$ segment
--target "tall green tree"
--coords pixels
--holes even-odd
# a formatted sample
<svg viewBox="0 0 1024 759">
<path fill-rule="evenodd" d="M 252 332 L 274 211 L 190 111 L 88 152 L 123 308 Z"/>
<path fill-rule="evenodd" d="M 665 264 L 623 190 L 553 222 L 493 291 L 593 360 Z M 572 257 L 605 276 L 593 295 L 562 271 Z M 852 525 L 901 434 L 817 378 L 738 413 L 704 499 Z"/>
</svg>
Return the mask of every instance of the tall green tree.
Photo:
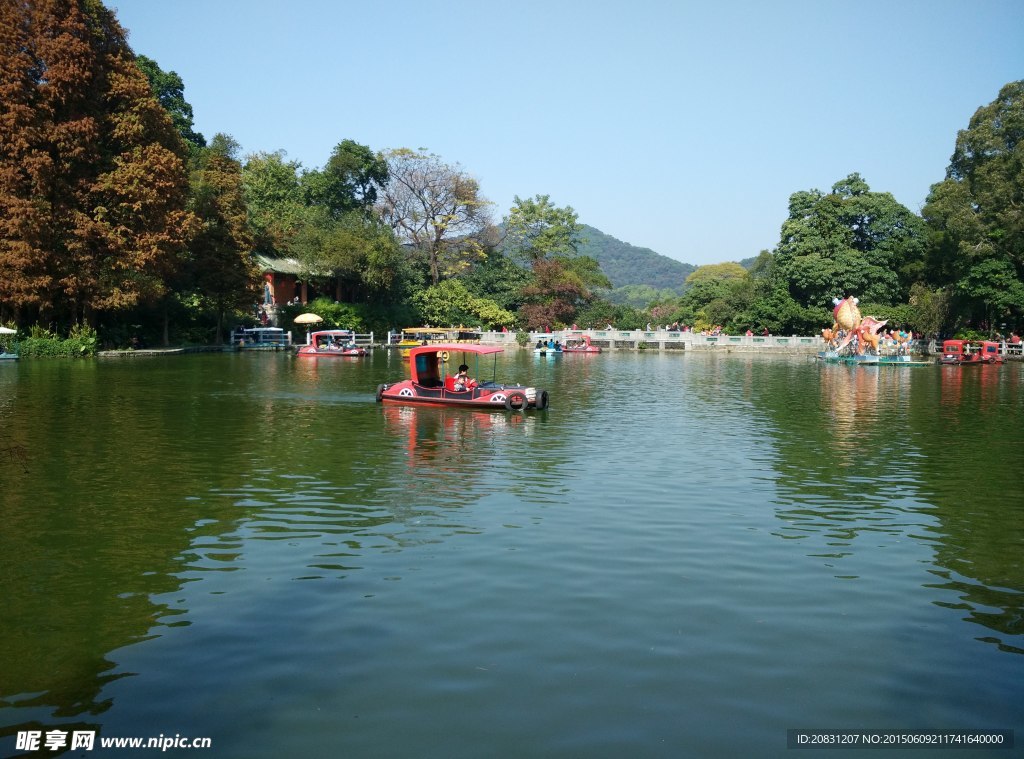
<svg viewBox="0 0 1024 759">
<path fill-rule="evenodd" d="M 519 265 L 495 247 L 486 249 L 485 258 L 474 266 L 470 273 L 460 279 L 468 291 L 476 297 L 491 299 L 503 309 L 516 311 L 522 302 L 521 289 L 530 282 L 532 275 L 529 270 Z"/>
<path fill-rule="evenodd" d="M 977 110 L 970 120 L 968 128 L 959 132 L 945 180 L 932 187 L 922 214 L 934 232 L 928 262 L 930 279 L 933 283 L 948 286 L 954 298 L 952 307 L 962 320 L 975 323 L 985 322 L 991 329 L 1006 318 L 1018 323 L 1024 319 L 1024 84 L 1024 80 L 1006 84 L 992 103 Z"/>
<path fill-rule="evenodd" d="M 314 207 L 307 212 L 306 224 L 296 237 L 294 251 L 310 277 L 323 283 L 333 282 L 336 288 L 334 299 L 345 302 L 357 302 L 371 300 L 392 301 L 399 297 L 404 276 L 403 253 L 391 229 L 377 218 L 357 210 L 352 210 L 336 219 L 324 207 Z"/>
<path fill-rule="evenodd" d="M 423 260 L 432 284 L 437 284 L 442 278 L 464 273 L 485 255 L 484 237 L 491 225 L 488 211 L 491 204 L 481 195 L 478 183 L 457 165 L 446 164 L 437 156 L 424 151 L 401 148 L 385 152 L 389 178 L 378 199 L 377 207 L 381 216 L 392 228 L 400 240 L 410 245 L 415 255 Z"/>
<path fill-rule="evenodd" d="M 300 179 L 302 167 L 300 162 L 286 160 L 284 150 L 271 153 L 260 152 L 247 156 L 242 171 L 242 186 L 250 230 L 253 236 L 254 248 L 257 252 L 276 257 L 287 257 L 295 255 L 296 236 L 303 231 L 308 221 L 307 208 Z"/>
<path fill-rule="evenodd" d="M 582 241 L 582 226 L 578 222 L 576 213 L 571 206 L 560 208 L 552 204 L 548 195 L 537 195 L 533 198 L 523 199 L 515 195 L 513 206 L 503 222 L 506 237 L 504 245 L 511 255 L 531 262 L 550 259 L 556 256 L 568 258 L 576 254 Z"/>
<path fill-rule="evenodd" d="M 525 199 L 515 196 L 513 207 L 503 221 L 504 235 L 503 248 L 513 260 L 521 261 L 531 267 L 532 279 L 521 289 L 522 315 L 527 325 L 534 328 L 551 327 L 570 324 L 579 312 L 593 301 L 595 288 L 610 288 L 611 284 L 594 258 L 576 255 L 582 240 L 582 228 L 571 205 L 561 208 L 552 204 L 547 194 Z"/>
<path fill-rule="evenodd" d="M 473 296 L 459 279 L 449 279 L 419 291 L 414 295 L 413 300 L 421 316 L 426 323 L 438 325 L 481 325 L 487 328 L 514 325 L 515 315 L 499 306 L 492 300 Z"/>
<path fill-rule="evenodd" d="M 752 288 L 749 273 L 740 264 L 731 262 L 701 266 L 689 275 L 686 280 L 687 290 L 679 301 L 687 320 L 700 327 L 718 325 L 735 329 L 738 315 L 751 299 Z"/>
<path fill-rule="evenodd" d="M 186 143 L 194 150 L 206 146 L 206 141 L 203 135 L 194 130 L 193 109 L 184 96 L 184 82 L 175 71 L 166 72 L 162 70 L 156 61 L 144 55 L 137 55 L 136 64 L 147 77 L 154 95 L 160 104 L 168 113 L 176 129 Z"/>
<path fill-rule="evenodd" d="M 184 164 L 185 146 L 164 109 L 157 103 L 114 15 L 97 0 L 53 0 L 49 2 L 8 2 L 0 4 L 0 69 L 3 73 L 0 103 L 0 300 L 19 312 L 49 321 L 95 324 L 97 313 L 123 309 L 162 298 L 194 225 L 186 207 L 188 182 Z"/>
<path fill-rule="evenodd" d="M 307 172 L 301 177 L 306 196 L 306 202 L 310 205 L 323 207 L 333 218 L 339 218 L 354 211 L 362 211 L 372 208 L 377 200 L 379 187 L 383 187 L 388 182 L 388 164 L 381 155 L 375 153 L 368 147 L 347 139 L 337 145 L 332 152 L 331 156 L 322 170 Z"/>
<path fill-rule="evenodd" d="M 773 334 L 815 334 L 824 326 L 831 324 L 832 304 L 805 306 L 795 300 L 790 291 L 789 281 L 778 265 L 775 257 L 770 251 L 762 251 L 751 266 L 749 274 L 752 291 L 750 301 L 735 317 L 736 328 L 752 328 L 756 333 L 766 329 Z"/>
<path fill-rule="evenodd" d="M 927 236 L 923 221 L 895 200 L 890 193 L 873 192 L 856 172 L 836 183 L 828 195 L 816 190 L 797 192 L 790 197 L 789 216 L 782 226 L 780 242 L 775 251 L 775 267 L 788 282 L 791 296 L 802 305 L 825 307 L 834 297 L 855 294 L 863 300 L 881 303 L 905 302 L 911 284 L 920 277 Z"/>
<path fill-rule="evenodd" d="M 228 135 L 216 134 L 207 148 L 201 149 L 198 168 L 192 176 L 192 208 L 200 223 L 200 228 L 190 247 L 191 287 L 216 314 L 216 342 L 222 342 L 225 317 L 231 310 L 246 307 L 257 297 L 259 273 L 252 262 L 252 241 L 249 233 L 242 187 L 242 167 L 238 157 L 238 143 Z"/>
</svg>

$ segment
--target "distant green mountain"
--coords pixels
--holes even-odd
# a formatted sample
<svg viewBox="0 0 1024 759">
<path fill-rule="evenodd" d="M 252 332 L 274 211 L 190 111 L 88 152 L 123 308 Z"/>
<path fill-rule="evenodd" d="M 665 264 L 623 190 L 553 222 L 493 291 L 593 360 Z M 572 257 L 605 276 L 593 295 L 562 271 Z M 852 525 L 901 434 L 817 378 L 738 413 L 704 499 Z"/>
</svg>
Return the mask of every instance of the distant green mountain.
<svg viewBox="0 0 1024 759">
<path fill-rule="evenodd" d="M 682 293 L 685 280 L 697 267 L 693 265 L 682 263 L 646 248 L 639 247 L 623 242 L 588 225 L 582 225 L 585 243 L 579 247 L 578 254 L 588 256 L 598 261 L 602 270 L 611 281 L 615 289 L 636 285 L 645 285 L 657 291 L 670 290 L 678 294 Z"/>
</svg>

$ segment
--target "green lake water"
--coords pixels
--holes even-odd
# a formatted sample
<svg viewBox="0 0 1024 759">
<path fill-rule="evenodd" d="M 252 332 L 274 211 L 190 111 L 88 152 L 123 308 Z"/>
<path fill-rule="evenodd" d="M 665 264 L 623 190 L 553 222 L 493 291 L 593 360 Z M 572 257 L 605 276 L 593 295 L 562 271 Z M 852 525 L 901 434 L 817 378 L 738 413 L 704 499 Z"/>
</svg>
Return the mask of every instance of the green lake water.
<svg viewBox="0 0 1024 759">
<path fill-rule="evenodd" d="M 628 353 L 541 358 L 509 351 L 497 360 L 498 377 L 548 389 L 550 410 L 517 414 L 375 404 L 374 388 L 407 372 L 398 355 L 379 350 L 365 360 L 301 360 L 283 353 L 203 354 L 71 362 L 26 360 L 0 367 L 0 757 L 16 756 L 19 731 L 90 730 L 98 736 L 209 736 L 209 750 L 168 750 L 168 757 L 788 757 L 787 729 L 1016 730 L 1016 750 L 956 752 L 950 756 L 1009 756 L 1024 750 L 1024 367 L 855 367 L 820 365 L 804 356 Z M 97 749 L 63 756 L 155 756 L 160 750 Z"/>
</svg>

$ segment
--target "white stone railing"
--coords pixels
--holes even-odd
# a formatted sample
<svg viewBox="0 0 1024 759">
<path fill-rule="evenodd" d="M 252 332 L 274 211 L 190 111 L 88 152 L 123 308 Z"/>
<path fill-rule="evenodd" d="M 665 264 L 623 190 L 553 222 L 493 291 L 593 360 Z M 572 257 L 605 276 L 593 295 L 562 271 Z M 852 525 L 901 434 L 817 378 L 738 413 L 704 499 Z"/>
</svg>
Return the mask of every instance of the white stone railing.
<svg viewBox="0 0 1024 759">
<path fill-rule="evenodd" d="M 540 339 L 552 339 L 562 343 L 585 336 L 589 337 L 592 344 L 605 349 L 635 350 L 641 347 L 654 350 L 671 350 L 675 349 L 706 350 L 723 349 L 744 350 L 772 349 L 777 351 L 814 352 L 822 349 L 823 341 L 820 336 L 730 335 L 702 335 L 698 333 L 661 330 L 561 330 L 553 332 L 531 332 L 528 346 L 532 347 Z M 481 342 L 489 344 L 512 345 L 517 344 L 517 332 L 482 332 Z"/>
</svg>

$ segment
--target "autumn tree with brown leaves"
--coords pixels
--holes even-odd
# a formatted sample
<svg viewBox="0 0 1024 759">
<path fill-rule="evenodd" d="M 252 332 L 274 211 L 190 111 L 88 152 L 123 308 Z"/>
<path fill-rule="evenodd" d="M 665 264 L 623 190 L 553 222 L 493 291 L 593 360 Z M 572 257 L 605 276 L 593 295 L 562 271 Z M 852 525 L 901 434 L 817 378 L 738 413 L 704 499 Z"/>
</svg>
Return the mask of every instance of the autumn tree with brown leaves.
<svg viewBox="0 0 1024 759">
<path fill-rule="evenodd" d="M 196 223 L 186 208 L 188 185 L 184 162 L 186 148 L 168 116 L 155 99 L 112 12 L 96 0 L 6 0 L 0 4 L 0 318 L 13 318 L 20 323 L 94 324 L 98 315 L 162 299 Z"/>
</svg>

